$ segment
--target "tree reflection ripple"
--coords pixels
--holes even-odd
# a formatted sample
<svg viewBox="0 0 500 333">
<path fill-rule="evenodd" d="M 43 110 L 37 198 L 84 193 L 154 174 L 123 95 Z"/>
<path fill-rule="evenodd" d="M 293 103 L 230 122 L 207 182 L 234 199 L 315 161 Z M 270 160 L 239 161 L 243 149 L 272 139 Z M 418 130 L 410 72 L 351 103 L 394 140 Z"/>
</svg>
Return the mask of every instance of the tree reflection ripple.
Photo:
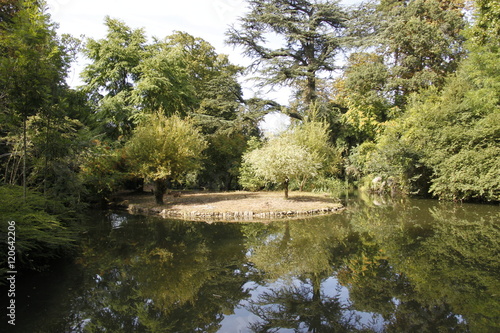
<svg viewBox="0 0 500 333">
<path fill-rule="evenodd" d="M 89 229 L 81 241 L 81 251 L 61 287 L 50 285 L 51 291 L 45 300 L 28 301 L 30 320 L 25 329 L 36 327 L 42 332 L 362 332 L 490 332 L 499 331 L 500 315 L 500 261 L 500 211 L 498 206 L 456 205 L 424 200 L 402 200 L 374 205 L 372 199 L 358 200 L 350 203 L 348 210 L 342 214 L 303 220 L 290 220 L 267 223 L 205 223 L 168 220 L 115 213 L 109 215 L 89 218 L 85 227 Z M 33 315 L 33 306 L 42 306 L 61 304 L 51 315 Z M 41 289 L 52 280 L 38 279 L 30 283 Z M 20 317 L 28 315 L 28 309 L 19 309 Z"/>
</svg>

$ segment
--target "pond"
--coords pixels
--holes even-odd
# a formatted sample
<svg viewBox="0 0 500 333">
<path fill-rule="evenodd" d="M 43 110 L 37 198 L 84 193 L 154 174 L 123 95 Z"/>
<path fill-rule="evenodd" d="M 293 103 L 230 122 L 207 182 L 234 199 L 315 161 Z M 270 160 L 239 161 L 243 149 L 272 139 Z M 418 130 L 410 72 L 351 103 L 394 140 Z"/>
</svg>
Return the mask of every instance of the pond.
<svg viewBox="0 0 500 333">
<path fill-rule="evenodd" d="M 85 222 L 80 253 L 74 261 L 63 263 L 49 273 L 19 279 L 17 301 L 17 332 L 339 332 L 500 332 L 500 210 L 499 206 L 466 204 L 460 205 L 427 200 L 364 198 L 349 201 L 348 210 L 340 214 L 299 220 L 287 220 L 265 223 L 217 223 L 190 222 L 132 215 L 121 212 L 93 212 Z"/>
</svg>

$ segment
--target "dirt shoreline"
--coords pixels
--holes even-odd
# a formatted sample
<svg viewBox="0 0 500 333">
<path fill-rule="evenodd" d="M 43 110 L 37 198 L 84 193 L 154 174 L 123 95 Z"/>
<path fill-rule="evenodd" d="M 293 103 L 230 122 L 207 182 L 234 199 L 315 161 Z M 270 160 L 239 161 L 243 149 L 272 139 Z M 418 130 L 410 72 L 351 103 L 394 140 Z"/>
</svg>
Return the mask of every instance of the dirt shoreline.
<svg viewBox="0 0 500 333">
<path fill-rule="evenodd" d="M 114 206 L 127 209 L 131 214 L 157 215 L 166 218 L 207 221 L 260 221 L 299 218 L 336 213 L 346 208 L 336 200 L 325 194 L 305 192 L 291 192 L 288 199 L 284 198 L 283 192 L 248 192 L 244 191 L 226 192 L 210 192 L 176 191 L 166 195 L 164 199 L 165 205 L 157 205 L 153 195 L 148 193 L 135 194 L 131 193 L 124 193 L 114 198 Z"/>
</svg>

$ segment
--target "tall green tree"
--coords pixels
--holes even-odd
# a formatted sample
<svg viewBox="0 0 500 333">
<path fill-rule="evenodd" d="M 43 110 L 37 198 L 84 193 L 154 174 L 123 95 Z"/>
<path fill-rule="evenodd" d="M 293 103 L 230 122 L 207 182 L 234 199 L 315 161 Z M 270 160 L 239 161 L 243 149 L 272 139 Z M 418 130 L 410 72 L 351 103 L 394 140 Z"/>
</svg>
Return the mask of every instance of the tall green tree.
<svg viewBox="0 0 500 333">
<path fill-rule="evenodd" d="M 307 106 L 317 100 L 317 82 L 320 75 L 330 73 L 338 68 L 335 61 L 343 46 L 343 37 L 347 15 L 337 1 L 257 0 L 249 0 L 249 13 L 241 19 L 240 27 L 231 27 L 227 33 L 229 44 L 242 47 L 245 55 L 254 59 L 249 69 L 254 72 L 258 71 L 261 75 L 260 79 L 263 86 L 268 85 L 273 86 L 290 84 L 296 87 L 302 82 L 306 82 L 303 92 Z"/>
<path fill-rule="evenodd" d="M 351 155 L 346 173 L 370 175 L 370 181 L 378 176 L 384 178 L 385 184 L 391 183 L 391 191 L 397 187 L 404 188 L 406 192 L 419 191 L 426 192 L 429 170 L 421 163 L 410 142 L 404 141 L 396 128 L 401 123 L 400 119 L 407 112 L 410 96 L 430 88 L 439 91 L 445 87 L 448 77 L 456 72 L 466 54 L 464 33 L 467 23 L 464 13 L 464 0 L 416 0 L 406 1 L 385 0 L 363 4 L 352 14 L 354 18 L 350 24 L 349 35 L 358 42 L 350 57 L 343 75 L 334 82 L 332 100 L 338 114 L 337 127 L 338 139 L 346 145 L 346 150 Z"/>
<path fill-rule="evenodd" d="M 165 38 L 165 43 L 175 52 L 179 53 L 184 60 L 185 69 L 196 92 L 199 100 L 207 99 L 209 94 L 235 94 L 228 99 L 232 101 L 236 98 L 239 103 L 243 102 L 241 94 L 238 90 L 240 85 L 234 87 L 236 76 L 242 71 L 241 67 L 232 64 L 229 60 L 228 56 L 224 54 L 218 54 L 213 46 L 208 42 L 200 38 L 195 37 L 187 33 L 177 31 Z M 214 91 L 214 84 L 219 85 L 218 90 Z M 198 100 L 198 107 L 200 102 Z"/>
<path fill-rule="evenodd" d="M 486 46 L 472 47 L 470 56 L 463 64 L 456 76 L 451 78 L 441 93 L 433 91 L 420 95 L 411 105 L 403 130 L 408 141 L 412 141 L 423 162 L 433 170 L 432 183 L 430 189 L 433 194 L 443 199 L 500 201 L 500 181 L 498 175 L 500 168 L 500 107 L 500 75 L 500 55 L 498 51 L 492 51 Z"/>
<path fill-rule="evenodd" d="M 132 99 L 132 93 L 135 85 L 140 76 L 139 65 L 145 54 L 146 38 L 143 29 L 131 29 L 124 22 L 108 17 L 104 18 L 108 31 L 106 37 L 100 40 L 88 39 L 82 52 L 91 62 L 83 71 L 81 75 L 85 84 L 82 88 L 92 103 L 95 110 L 95 119 L 103 126 L 103 130 L 110 138 L 115 139 L 122 135 L 130 134 L 133 128 L 132 117 L 136 109 Z"/>
<path fill-rule="evenodd" d="M 464 46 L 465 38 L 464 33 L 467 23 L 464 13 L 464 0 L 415 0 L 409 1 L 383 0 L 363 4 L 353 12 L 349 27 L 349 34 L 356 42 L 355 53 L 351 55 L 346 69 L 341 78 L 336 80 L 333 101 L 342 111 L 341 122 L 347 134 L 346 139 L 351 146 L 376 139 L 377 135 L 381 133 L 385 121 L 399 117 L 406 109 L 408 99 L 411 94 L 430 87 L 440 89 L 444 86 L 447 76 L 454 73 L 466 53 Z"/>
<path fill-rule="evenodd" d="M 231 63 L 226 54 L 218 54 L 213 46 L 201 38 L 196 38 L 184 32 L 176 32 L 164 39 L 172 49 L 181 54 L 185 62 L 185 69 L 190 79 L 190 84 L 196 92 L 194 110 L 190 112 L 194 120 L 206 137 L 209 145 L 205 152 L 206 156 L 203 169 L 199 175 L 198 180 L 202 186 L 215 189 L 230 189 L 236 187 L 236 179 L 241 161 L 241 157 L 245 149 L 249 134 L 255 131 L 257 127 L 256 123 L 251 118 L 245 118 L 248 108 L 244 99 L 241 86 L 237 80 L 243 69 Z"/>
<path fill-rule="evenodd" d="M 377 9 L 378 19 L 371 24 L 377 36 L 375 44 L 390 70 L 390 79 L 388 83 L 388 89 L 392 94 L 393 101 L 396 106 L 403 107 L 407 100 L 409 94 L 431 86 L 442 87 L 447 75 L 455 71 L 460 61 L 465 55 L 463 30 L 466 26 L 466 21 L 462 10 L 464 6 L 463 1 L 433 0 L 423 0 L 405 1 L 388 0 L 381 1 Z"/>
<path fill-rule="evenodd" d="M 2 182 L 0 189 L 1 202 L 0 207 L 1 214 L 9 221 L 15 221 L 18 240 L 16 244 L 16 257 L 21 268 L 40 270 L 48 264 L 52 258 L 57 257 L 72 247 L 75 238 L 68 222 L 72 215 L 70 209 L 75 207 L 72 201 L 77 196 L 72 189 L 77 167 L 73 149 L 80 141 L 75 139 L 82 124 L 73 127 L 78 121 L 72 118 L 79 116 L 80 107 L 64 81 L 74 53 L 75 40 L 67 36 L 60 37 L 55 33 L 56 26 L 47 14 L 45 1 L 2 1 L 0 9 L 0 136 L 2 147 L 0 151 Z M 7 235 L 3 233 L 2 245 L 7 243 Z M 68 111 L 72 102 L 75 110 Z M 66 172 L 72 173 L 66 178 Z"/>
<path fill-rule="evenodd" d="M 365 166 L 374 176 L 377 174 L 382 177 L 406 179 L 407 186 L 424 193 L 428 192 L 441 199 L 495 201 L 500 199 L 498 174 L 500 157 L 498 137 L 500 132 L 499 109 L 499 90 L 500 78 L 498 42 L 495 38 L 473 38 L 466 43 L 469 53 L 467 59 L 463 60 L 455 74 L 448 77 L 442 89 L 431 87 L 413 96 L 404 115 L 400 118 L 387 123 L 384 133 L 377 140 L 366 155 L 369 156 Z M 487 36 L 495 30 L 481 31 L 481 27 L 477 25 L 466 33 L 472 36 Z M 484 13 L 478 12 L 479 18 Z"/>
<path fill-rule="evenodd" d="M 143 30 L 132 30 L 122 22 L 107 18 L 108 34 L 105 39 L 97 41 L 88 39 L 85 53 L 93 62 L 83 71 L 87 85 L 82 89 L 91 96 L 96 112 L 96 118 L 105 124 L 104 131 L 108 133 L 108 139 L 116 139 L 123 133 L 125 139 L 137 125 L 159 110 L 168 116 L 177 114 L 183 117 L 190 116 L 206 137 L 210 144 L 207 154 L 206 168 L 200 176 L 201 185 L 212 188 L 229 188 L 236 177 L 242 153 L 246 145 L 246 132 L 255 132 L 256 121 L 242 117 L 245 102 L 237 77 L 243 69 L 230 63 L 227 55 L 217 53 L 214 47 L 205 40 L 178 31 L 162 39 L 154 38 L 151 43 L 146 43 Z"/>
<path fill-rule="evenodd" d="M 134 102 L 143 112 L 154 112 L 160 108 L 170 115 L 176 112 L 185 115 L 189 113 L 202 113 L 206 115 L 230 117 L 235 118 L 235 112 L 243 101 L 240 87 L 236 80 L 236 75 L 240 72 L 240 68 L 231 64 L 226 55 L 218 54 L 213 46 L 201 38 L 196 38 L 184 32 L 176 32 L 161 40 L 156 40 L 146 47 L 146 52 L 138 70 L 141 74 L 133 94 Z"/>
<path fill-rule="evenodd" d="M 22 183 L 26 189 L 29 165 L 27 149 L 28 144 L 27 131 L 28 118 L 35 115 L 46 117 L 47 121 L 43 126 L 46 133 L 52 132 L 50 120 L 61 116 L 60 112 L 54 110 L 54 106 L 62 102 L 67 91 L 67 87 L 64 81 L 72 59 L 71 44 L 75 40 L 68 37 L 61 38 L 56 35 L 54 23 L 50 21 L 50 16 L 46 13 L 45 2 L 27 0 L 18 2 L 18 10 L 11 12 L 11 19 L 0 22 L 2 33 L 0 37 L 0 78 L 2 113 L 2 120 L 1 130 L 3 135 L 8 133 L 12 136 L 22 137 L 22 150 L 7 153 L 8 159 L 22 159 L 22 164 L 16 163 L 9 165 L 23 165 L 15 170 L 4 170 L 8 173 L 22 173 Z M 48 147 L 52 142 L 48 136 L 43 146 Z M 16 175 L 12 179 L 19 179 Z"/>
<path fill-rule="evenodd" d="M 351 54 L 349 58 L 342 76 L 335 81 L 332 102 L 343 111 L 338 120 L 342 125 L 342 133 L 337 134 L 342 136 L 351 146 L 375 139 L 382 131 L 384 122 L 391 118 L 390 111 L 392 104 L 387 97 L 387 85 L 389 78 L 389 71 L 383 60 L 383 57 L 373 53 L 367 53 L 362 52 Z"/>
<path fill-rule="evenodd" d="M 137 81 L 137 85 L 132 93 L 134 104 L 137 108 L 135 112 L 143 111 L 134 115 L 139 118 L 145 113 L 151 113 L 161 108 L 167 114 L 179 113 L 186 115 L 189 111 L 194 109 L 196 104 L 196 91 L 191 82 L 186 66 L 186 60 L 181 52 L 172 48 L 165 42 L 157 41 L 153 44 L 147 46 L 147 52 L 138 69 L 141 75 Z"/>
</svg>

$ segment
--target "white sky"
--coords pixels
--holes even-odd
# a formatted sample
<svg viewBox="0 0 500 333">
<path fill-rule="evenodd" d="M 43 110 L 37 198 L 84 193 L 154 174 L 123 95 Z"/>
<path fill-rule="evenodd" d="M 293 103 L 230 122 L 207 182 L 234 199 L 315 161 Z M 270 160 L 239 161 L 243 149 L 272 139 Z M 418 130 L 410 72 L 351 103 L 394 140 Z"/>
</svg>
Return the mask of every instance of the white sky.
<svg viewBox="0 0 500 333">
<path fill-rule="evenodd" d="M 196 37 L 201 37 L 215 47 L 218 53 L 228 54 L 232 63 L 244 65 L 248 64 L 250 60 L 243 58 L 239 52 L 224 44 L 225 33 L 229 26 L 237 22 L 239 16 L 243 15 L 246 7 L 245 0 L 216 0 L 212 1 L 202 0 L 143 0 L 139 1 L 125 0 L 116 1 L 110 0 L 48 0 L 49 10 L 53 21 L 59 24 L 58 33 L 68 33 L 76 37 L 83 36 L 98 39 L 104 38 L 107 32 L 103 19 L 108 15 L 113 18 L 119 19 L 132 29 L 143 28 L 148 37 L 154 36 L 160 38 L 166 37 L 176 31 L 184 31 Z M 74 78 L 70 77 L 68 83 L 73 86 L 81 84 L 76 73 Z"/>
<path fill-rule="evenodd" d="M 105 15 L 121 20 L 132 29 L 143 28 L 148 37 L 154 36 L 160 38 L 166 37 L 176 31 L 186 32 L 196 37 L 201 37 L 215 47 L 218 53 L 228 54 L 231 62 L 235 64 L 245 66 L 249 64 L 251 60 L 242 56 L 241 50 L 225 45 L 225 33 L 230 25 L 237 24 L 238 18 L 244 15 L 248 7 L 245 0 L 143 0 L 139 1 L 125 0 L 47 0 L 52 20 L 60 25 L 58 30 L 60 34 L 67 33 L 77 37 L 83 36 L 95 39 L 104 38 L 107 32 L 104 23 Z M 74 67 L 68 78 L 68 85 L 77 86 L 83 84 L 79 78 L 79 73 L 84 63 L 82 59 Z M 272 98 L 282 104 L 288 104 L 290 90 L 284 89 L 282 91 L 266 94 L 267 97 Z M 252 89 L 250 84 L 242 82 L 246 99 L 259 92 Z M 359 2 L 359 0 L 344 0 L 343 3 Z"/>
</svg>

